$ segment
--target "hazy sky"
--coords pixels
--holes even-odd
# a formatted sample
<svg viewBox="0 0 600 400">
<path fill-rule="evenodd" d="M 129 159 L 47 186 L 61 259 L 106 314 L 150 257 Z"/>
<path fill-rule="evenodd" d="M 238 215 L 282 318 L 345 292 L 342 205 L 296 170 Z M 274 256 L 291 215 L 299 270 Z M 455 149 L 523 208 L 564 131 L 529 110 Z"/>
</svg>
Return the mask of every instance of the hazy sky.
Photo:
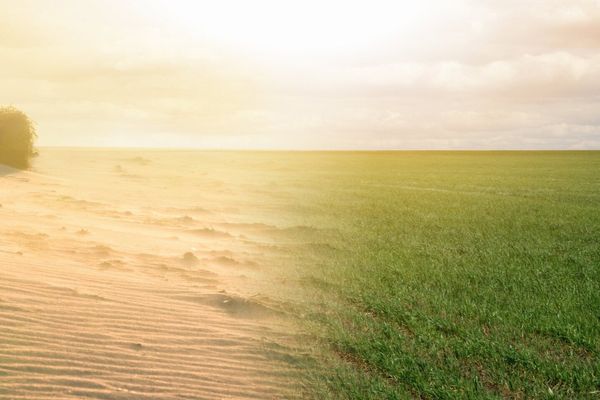
<svg viewBox="0 0 600 400">
<path fill-rule="evenodd" d="M 259 0 L 221 1 L 0 0 L 0 104 L 12 104 L 24 110 L 37 122 L 41 145 L 144 146 L 246 148 L 424 148 L 600 148 L 600 0 L 561 0 L 523 1 L 501 0 L 445 1 Z"/>
</svg>

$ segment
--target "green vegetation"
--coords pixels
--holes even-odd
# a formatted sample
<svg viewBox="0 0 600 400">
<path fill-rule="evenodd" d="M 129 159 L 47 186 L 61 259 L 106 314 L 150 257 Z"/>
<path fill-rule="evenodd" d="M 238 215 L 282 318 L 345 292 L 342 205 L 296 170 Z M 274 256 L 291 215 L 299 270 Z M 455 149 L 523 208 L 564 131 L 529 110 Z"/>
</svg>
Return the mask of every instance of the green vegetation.
<svg viewBox="0 0 600 400">
<path fill-rule="evenodd" d="M 312 245 L 297 254 L 306 273 L 302 280 L 313 302 L 306 306 L 303 321 L 322 350 L 328 367 L 318 371 L 307 384 L 317 398 L 386 399 L 600 398 L 600 152 L 382 152 L 378 153 L 308 153 L 287 156 L 290 170 L 302 165 L 302 172 L 289 179 L 299 206 L 292 210 L 307 225 L 318 228 L 301 238 Z"/>
<path fill-rule="evenodd" d="M 0 164 L 4 164 L 18 168 L 27 168 L 33 155 L 35 154 L 34 145 L 36 134 L 33 124 L 26 114 L 19 110 L 13 107 L 0 107 Z"/>
</svg>

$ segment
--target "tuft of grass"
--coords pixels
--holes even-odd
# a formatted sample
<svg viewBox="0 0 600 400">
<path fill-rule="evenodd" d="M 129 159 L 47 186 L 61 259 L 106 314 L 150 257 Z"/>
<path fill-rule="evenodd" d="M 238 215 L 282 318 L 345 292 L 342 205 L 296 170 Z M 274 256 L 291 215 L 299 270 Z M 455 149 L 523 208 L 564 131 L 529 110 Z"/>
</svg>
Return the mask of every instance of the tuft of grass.
<svg viewBox="0 0 600 400">
<path fill-rule="evenodd" d="M 311 343 L 317 343 L 327 367 L 312 376 L 306 387 L 321 388 L 313 393 L 315 398 L 374 399 L 398 399 L 597 398 L 600 386 L 600 152 L 359 152 L 355 153 L 304 153 L 288 157 L 289 170 L 302 165 L 291 178 L 298 207 L 290 209 L 304 225 L 320 228 L 300 239 L 313 245 L 296 254 L 302 283 L 310 300 L 304 306 L 302 322 L 311 333 Z"/>
<path fill-rule="evenodd" d="M 25 113 L 13 107 L 0 107 L 0 164 L 5 164 L 17 168 L 25 168 L 29 167 L 31 158 L 35 155 L 34 142 L 37 136 L 33 123 Z"/>
</svg>

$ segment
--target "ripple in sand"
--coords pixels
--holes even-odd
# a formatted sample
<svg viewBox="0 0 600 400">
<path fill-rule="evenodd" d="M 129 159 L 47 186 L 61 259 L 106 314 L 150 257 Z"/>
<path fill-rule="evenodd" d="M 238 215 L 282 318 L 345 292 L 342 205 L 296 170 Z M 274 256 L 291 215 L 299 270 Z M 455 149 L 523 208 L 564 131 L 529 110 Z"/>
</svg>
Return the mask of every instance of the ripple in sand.
<svg viewBox="0 0 600 400">
<path fill-rule="evenodd" d="M 228 314 L 240 318 L 258 319 L 275 317 L 279 315 L 279 312 L 270 308 L 265 305 L 253 300 L 231 295 L 223 294 L 206 294 L 208 295 L 180 297 L 178 299 L 206 305 L 225 311 Z"/>
<path fill-rule="evenodd" d="M 213 228 L 200 228 L 202 229 L 197 229 L 189 230 L 186 232 L 197 236 L 198 236 L 210 238 L 228 238 L 233 236 L 230 233 L 217 230 Z"/>
</svg>

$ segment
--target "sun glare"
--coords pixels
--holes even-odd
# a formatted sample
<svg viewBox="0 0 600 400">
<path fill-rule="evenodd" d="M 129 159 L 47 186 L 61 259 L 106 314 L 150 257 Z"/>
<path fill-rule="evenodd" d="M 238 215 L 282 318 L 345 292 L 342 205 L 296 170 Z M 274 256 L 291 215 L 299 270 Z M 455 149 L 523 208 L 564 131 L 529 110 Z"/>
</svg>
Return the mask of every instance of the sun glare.
<svg viewBox="0 0 600 400">
<path fill-rule="evenodd" d="M 413 31 L 422 23 L 423 7 L 414 2 L 398 1 L 351 2 L 339 0 L 322 2 L 313 0 L 298 2 L 267 0 L 249 2 L 232 0 L 219 2 L 193 1 L 177 3 L 177 8 L 167 1 L 158 1 L 153 8 L 153 12 L 163 21 L 167 20 L 183 29 L 196 38 L 260 55 L 276 57 L 288 56 L 335 55 L 363 49 L 394 34 Z"/>
</svg>

